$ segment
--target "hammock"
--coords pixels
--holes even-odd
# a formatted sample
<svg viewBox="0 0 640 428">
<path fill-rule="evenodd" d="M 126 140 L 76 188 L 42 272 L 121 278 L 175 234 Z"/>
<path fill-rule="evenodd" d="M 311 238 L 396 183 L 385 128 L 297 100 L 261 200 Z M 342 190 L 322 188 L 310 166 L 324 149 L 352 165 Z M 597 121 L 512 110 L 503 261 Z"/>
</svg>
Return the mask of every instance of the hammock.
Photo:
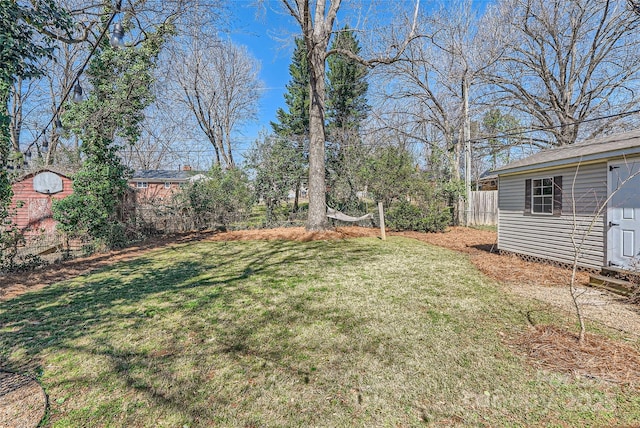
<svg viewBox="0 0 640 428">
<path fill-rule="evenodd" d="M 361 221 L 372 218 L 372 214 L 366 214 L 360 217 L 355 217 L 347 215 L 341 212 L 327 206 L 327 217 L 338 220 L 348 222 L 356 222 Z"/>
</svg>

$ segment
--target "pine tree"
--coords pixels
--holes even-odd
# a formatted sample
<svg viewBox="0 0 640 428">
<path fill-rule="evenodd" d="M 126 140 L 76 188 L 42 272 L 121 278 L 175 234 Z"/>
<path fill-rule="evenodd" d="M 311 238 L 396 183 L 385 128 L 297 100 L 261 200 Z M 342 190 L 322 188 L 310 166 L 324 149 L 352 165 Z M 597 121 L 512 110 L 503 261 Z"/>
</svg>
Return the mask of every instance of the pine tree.
<svg viewBox="0 0 640 428">
<path fill-rule="evenodd" d="M 368 73 L 367 67 L 344 55 L 334 54 L 328 58 L 327 87 L 327 123 L 329 132 L 348 129 L 358 131 L 362 122 L 366 118 L 369 108 L 366 97 L 368 89 L 367 77 Z M 361 49 L 354 32 L 346 26 L 336 34 L 330 49 L 338 49 L 351 52 L 357 55 Z"/>
<path fill-rule="evenodd" d="M 302 38 L 296 38 L 295 42 L 296 46 L 292 58 L 292 62 L 289 67 L 291 78 L 290 82 L 286 85 L 287 91 L 284 96 L 288 111 L 279 108 L 276 113 L 278 122 L 270 122 L 274 132 L 282 139 L 290 144 L 297 155 L 295 160 L 297 164 L 293 171 L 302 171 L 301 175 L 295 178 L 295 197 L 292 212 L 298 211 L 300 189 L 302 185 L 302 176 L 308 151 L 309 131 L 309 86 L 310 74 L 306 47 Z"/>
<path fill-rule="evenodd" d="M 308 139 L 309 127 L 309 67 L 307 59 L 307 53 L 304 41 L 300 38 L 296 38 L 295 42 L 296 46 L 292 58 L 292 62 L 289 67 L 289 72 L 291 76 L 291 80 L 286 86 L 287 91 L 284 95 L 288 111 L 279 107 L 276 113 L 278 122 L 270 122 L 275 133 L 282 137 L 299 137 L 302 139 Z"/>
<path fill-rule="evenodd" d="M 328 183 L 331 190 L 328 195 L 329 204 L 338 205 L 341 211 L 359 211 L 357 195 L 359 184 L 358 174 L 365 154 L 359 135 L 361 123 L 366 119 L 369 109 L 366 97 L 368 86 L 367 78 L 368 68 L 343 54 L 336 53 L 328 58 L 326 114 L 328 135 L 327 158 Z M 346 26 L 334 37 L 330 50 L 350 51 L 357 56 L 361 49 L 354 32 Z"/>
</svg>

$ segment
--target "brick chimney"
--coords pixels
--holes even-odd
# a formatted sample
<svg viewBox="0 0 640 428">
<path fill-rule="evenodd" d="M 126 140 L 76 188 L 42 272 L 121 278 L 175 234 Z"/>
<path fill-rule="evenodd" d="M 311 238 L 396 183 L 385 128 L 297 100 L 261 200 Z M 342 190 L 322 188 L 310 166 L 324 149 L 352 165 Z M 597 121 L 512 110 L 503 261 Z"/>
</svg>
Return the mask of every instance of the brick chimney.
<svg viewBox="0 0 640 428">
<path fill-rule="evenodd" d="M 191 171 L 192 169 L 190 165 L 184 165 L 183 167 L 183 171 Z"/>
</svg>

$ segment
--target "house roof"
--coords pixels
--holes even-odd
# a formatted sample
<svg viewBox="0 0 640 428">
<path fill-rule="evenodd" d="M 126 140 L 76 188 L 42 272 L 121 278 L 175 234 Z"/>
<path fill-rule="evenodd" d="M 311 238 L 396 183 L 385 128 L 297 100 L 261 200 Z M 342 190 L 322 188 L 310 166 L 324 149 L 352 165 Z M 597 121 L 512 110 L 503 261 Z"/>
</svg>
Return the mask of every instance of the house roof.
<svg viewBox="0 0 640 428">
<path fill-rule="evenodd" d="M 481 182 L 483 181 L 487 181 L 494 180 L 498 178 L 498 175 L 492 170 L 487 170 L 480 174 L 480 175 L 477 181 Z"/>
<path fill-rule="evenodd" d="M 164 182 L 168 181 L 185 182 L 195 175 L 199 174 L 202 172 L 189 170 L 190 171 L 178 170 L 139 170 L 134 172 L 133 176 L 130 179 L 130 181 L 157 181 Z"/>
<path fill-rule="evenodd" d="M 640 154 L 640 129 L 632 131 L 606 136 L 574 144 L 541 151 L 535 154 L 497 169 L 493 171 L 499 175 L 524 172 L 537 169 L 550 168 L 576 163 L 593 161 L 636 154 Z"/>
</svg>

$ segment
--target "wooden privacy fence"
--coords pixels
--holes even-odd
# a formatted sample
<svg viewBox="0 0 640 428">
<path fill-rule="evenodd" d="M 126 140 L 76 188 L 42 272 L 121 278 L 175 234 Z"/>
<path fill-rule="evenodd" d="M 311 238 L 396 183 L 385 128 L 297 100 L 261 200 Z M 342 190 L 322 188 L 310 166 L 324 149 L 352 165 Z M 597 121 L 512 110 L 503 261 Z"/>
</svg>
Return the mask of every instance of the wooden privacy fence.
<svg viewBox="0 0 640 428">
<path fill-rule="evenodd" d="M 498 193 L 497 189 L 492 191 L 472 191 L 470 195 L 471 209 L 469 221 L 469 225 L 496 225 L 498 216 Z"/>
</svg>

